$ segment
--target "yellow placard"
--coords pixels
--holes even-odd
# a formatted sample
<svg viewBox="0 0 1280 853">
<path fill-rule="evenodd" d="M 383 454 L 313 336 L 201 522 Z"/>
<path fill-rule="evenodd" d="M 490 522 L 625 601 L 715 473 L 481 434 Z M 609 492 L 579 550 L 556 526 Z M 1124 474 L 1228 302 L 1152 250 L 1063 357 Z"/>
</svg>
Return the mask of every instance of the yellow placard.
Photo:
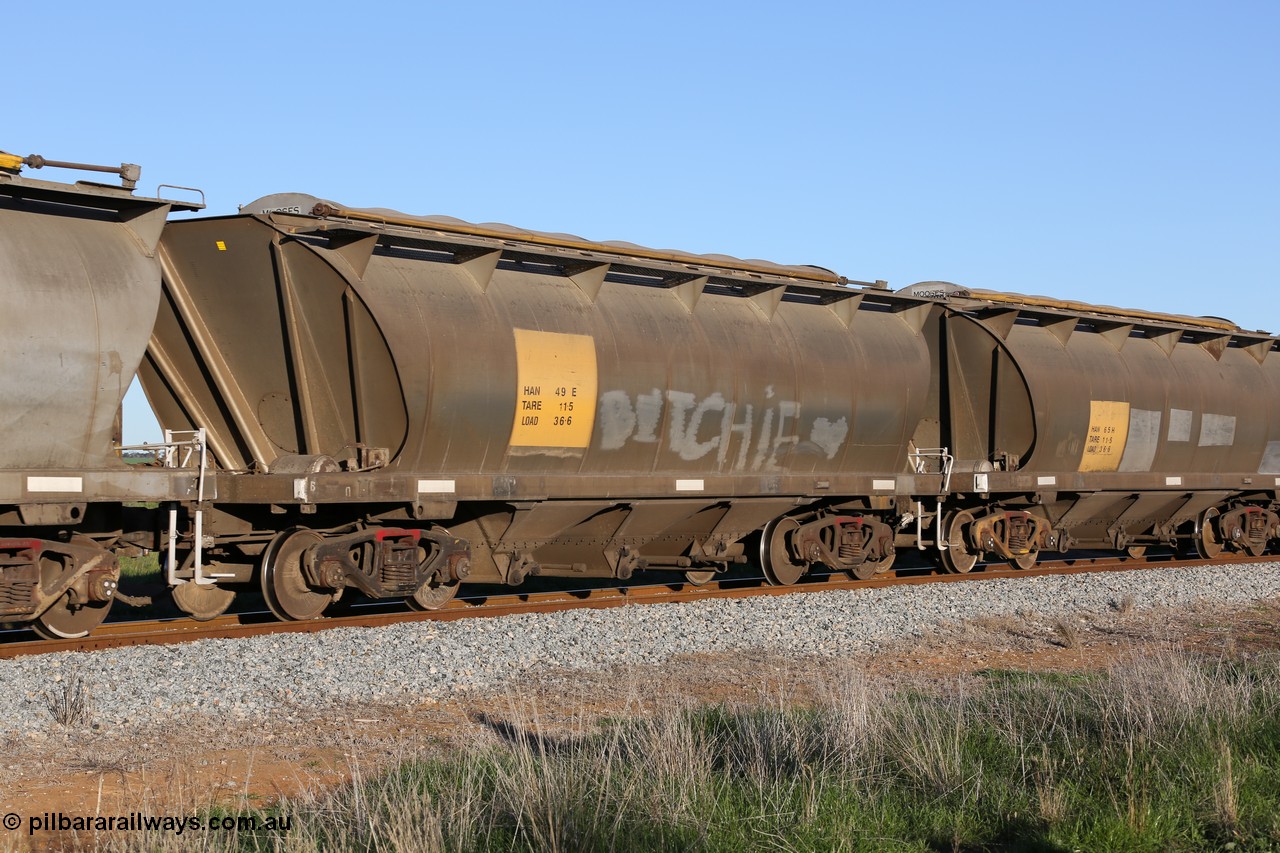
<svg viewBox="0 0 1280 853">
<path fill-rule="evenodd" d="M 1117 471 L 1125 449 L 1128 435 L 1130 416 L 1130 404 L 1126 402 L 1093 400 L 1090 404 L 1090 422 L 1078 471 L 1083 472 Z"/>
<path fill-rule="evenodd" d="M 514 329 L 517 360 L 517 385 L 516 408 L 510 442 L 511 447 L 585 448 L 589 446 L 593 428 L 598 384 L 595 344 L 592 336 Z"/>
</svg>

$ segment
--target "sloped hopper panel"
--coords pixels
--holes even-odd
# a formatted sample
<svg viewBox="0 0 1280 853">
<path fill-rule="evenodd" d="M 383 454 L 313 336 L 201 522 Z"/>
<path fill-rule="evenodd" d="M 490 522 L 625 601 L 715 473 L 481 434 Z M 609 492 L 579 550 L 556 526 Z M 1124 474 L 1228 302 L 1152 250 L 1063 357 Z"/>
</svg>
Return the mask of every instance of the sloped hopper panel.
<svg viewBox="0 0 1280 853">
<path fill-rule="evenodd" d="M 337 454 L 356 443 L 389 449 L 394 457 L 406 441 L 407 417 L 398 374 L 384 338 L 360 294 L 360 278 L 337 249 L 288 237 L 257 218 L 238 217 L 169 223 L 160 246 L 165 292 L 140 379 L 163 427 L 174 429 L 208 428 L 210 446 L 219 465 L 230 470 L 269 466 L 279 456 L 291 454 Z"/>
<path fill-rule="evenodd" d="M 74 187 L 15 179 L 0 188 L 0 283 L 6 299 L 0 319 L 0 469 L 78 469 L 122 464 L 113 450 L 117 411 L 142 353 L 160 292 L 160 273 L 152 254 L 155 236 L 169 208 L 164 203 L 101 191 L 79 191 Z"/>
<path fill-rule="evenodd" d="M 1017 457 L 1021 466 L 1026 464 L 1036 444 L 1037 424 L 1028 384 L 1020 366 L 994 331 L 978 321 L 967 317 L 951 315 L 945 318 L 946 339 L 939 379 L 943 384 L 948 407 L 947 430 L 944 440 L 956 458 L 958 471 L 976 470 L 975 466 L 994 461 L 1003 454 Z"/>
</svg>

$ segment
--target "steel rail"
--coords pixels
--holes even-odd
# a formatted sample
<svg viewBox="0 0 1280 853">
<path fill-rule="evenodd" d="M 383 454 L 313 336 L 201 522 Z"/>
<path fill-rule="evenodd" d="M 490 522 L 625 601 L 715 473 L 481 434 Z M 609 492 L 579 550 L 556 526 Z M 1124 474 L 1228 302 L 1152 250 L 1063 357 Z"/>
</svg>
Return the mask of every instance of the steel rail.
<svg viewBox="0 0 1280 853">
<path fill-rule="evenodd" d="M 701 586 L 686 582 L 543 592 L 519 592 L 455 599 L 439 610 L 420 612 L 400 609 L 399 603 L 371 602 L 370 613 L 324 617 L 315 620 L 280 622 L 266 612 L 229 614 L 201 623 L 185 617 L 104 624 L 86 638 L 53 640 L 11 640 L 0 644 L 0 660 L 63 651 L 92 651 L 137 645 L 185 643 L 200 639 L 231 638 L 284 633 L 309 633 L 347 627 L 380 627 L 394 624 L 554 612 L 580 608 L 601 609 L 625 606 L 892 587 L 934 583 L 973 582 L 1012 578 L 1206 566 L 1234 566 L 1277 561 L 1276 555 L 1256 557 L 1238 555 L 1213 559 L 1085 557 L 1048 561 L 1029 569 L 1013 569 L 995 563 L 965 574 L 947 574 L 924 568 L 867 580 L 853 580 L 842 574 L 810 576 L 795 585 L 773 586 L 761 579 L 730 579 Z"/>
</svg>

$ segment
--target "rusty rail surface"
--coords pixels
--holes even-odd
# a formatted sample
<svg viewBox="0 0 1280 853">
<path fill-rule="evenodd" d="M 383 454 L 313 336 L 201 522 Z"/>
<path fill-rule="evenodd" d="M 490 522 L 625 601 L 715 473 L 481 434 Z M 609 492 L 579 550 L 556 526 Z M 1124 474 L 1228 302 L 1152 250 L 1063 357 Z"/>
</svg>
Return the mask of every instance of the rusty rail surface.
<svg viewBox="0 0 1280 853">
<path fill-rule="evenodd" d="M 1219 565 L 1234 566 L 1277 561 L 1276 555 L 1180 559 L 1170 556 L 1137 557 L 1085 557 L 1046 561 L 1030 569 L 1018 570 L 995 564 L 964 574 L 944 574 L 924 568 L 870 580 L 852 580 L 840 574 L 809 577 L 796 585 L 772 586 L 762 578 L 732 579 L 700 585 L 676 581 L 666 583 L 543 592 L 521 592 L 455 599 L 438 610 L 422 612 L 404 610 L 400 603 L 370 602 L 367 613 L 328 617 L 306 621 L 279 622 L 267 612 L 228 614 L 203 623 L 184 618 L 106 623 L 86 638 L 63 640 L 8 639 L 0 643 L 0 660 L 63 651 L 91 651 L 137 645 L 183 643 L 201 639 L 232 638 L 281 633 L 310 633 L 338 628 L 377 627 L 408 622 L 441 621 L 563 611 L 578 608 L 607 608 L 730 598 L 744 598 L 949 582 L 979 582 L 993 579 Z"/>
</svg>

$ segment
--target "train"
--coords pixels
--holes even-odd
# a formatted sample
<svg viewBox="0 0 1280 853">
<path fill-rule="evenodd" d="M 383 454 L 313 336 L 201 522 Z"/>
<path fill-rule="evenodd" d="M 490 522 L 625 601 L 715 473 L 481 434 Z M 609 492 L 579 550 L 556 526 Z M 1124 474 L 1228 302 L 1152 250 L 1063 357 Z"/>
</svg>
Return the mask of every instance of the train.
<svg viewBox="0 0 1280 853">
<path fill-rule="evenodd" d="M 38 181 L 30 169 L 78 164 L 0 154 L 0 285 L 10 308 L 0 316 L 0 620 L 57 638 L 88 635 L 120 598 L 120 556 L 156 550 L 176 606 L 194 619 L 214 619 L 244 590 L 258 590 L 280 620 L 316 620 L 345 596 L 403 600 L 416 609 L 441 608 L 466 584 L 524 585 L 531 576 L 630 578 L 640 571 L 676 572 L 704 584 L 739 563 L 757 563 L 771 584 L 794 584 L 818 569 L 867 579 L 892 571 L 899 552 L 922 552 L 948 572 L 965 573 L 992 561 L 1029 569 L 1045 553 L 1105 548 L 1139 555 L 1150 546 L 1262 555 L 1280 539 L 1280 338 L 1220 319 L 1124 309 L 925 282 L 892 291 L 884 281 L 854 281 L 823 268 L 691 253 L 343 204 L 298 193 L 263 196 L 231 215 L 203 216 L 203 203 L 137 195 L 137 166 L 86 167 L 118 174 L 120 183 Z M 136 376 L 165 432 L 149 464 L 131 464 L 118 430 L 122 397 Z"/>
</svg>

